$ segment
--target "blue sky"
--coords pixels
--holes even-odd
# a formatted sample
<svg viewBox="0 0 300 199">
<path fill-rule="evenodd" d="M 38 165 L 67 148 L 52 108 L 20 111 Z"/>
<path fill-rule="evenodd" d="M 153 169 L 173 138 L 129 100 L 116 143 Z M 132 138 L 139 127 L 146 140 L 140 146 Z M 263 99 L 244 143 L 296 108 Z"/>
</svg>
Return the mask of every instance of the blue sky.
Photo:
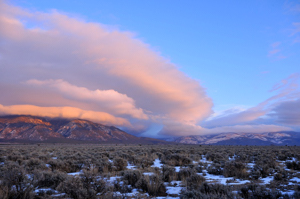
<svg viewBox="0 0 300 199">
<path fill-rule="evenodd" d="M 204 114 L 206 118 L 212 118 L 217 115 L 221 116 L 224 112 L 237 114 L 252 108 L 276 94 L 270 91 L 274 85 L 287 81 L 299 85 L 299 78 L 289 78 L 295 74 L 300 73 L 300 1 L 170 1 L 97 1 L 89 0 L 85 1 L 53 0 L 35 1 L 31 0 L 15 1 L 6 1 L 11 6 L 15 6 L 32 13 L 51 13 L 56 12 L 85 23 L 91 22 L 104 25 L 108 31 L 126 32 L 130 33 L 131 37 L 140 41 L 149 49 L 162 57 L 190 79 L 196 80 L 206 92 L 207 96 L 212 100 L 213 105 L 209 114 Z M 277 102 L 263 114 L 245 123 L 237 123 L 233 125 L 254 125 L 269 124 L 282 126 L 294 129 L 299 129 L 298 122 L 292 126 L 284 124 L 277 124 L 275 119 L 270 119 L 270 115 L 280 104 L 289 101 L 298 101 L 299 90 L 295 89 Z M 153 112 L 157 111 L 143 104 L 138 97 L 124 89 L 111 84 L 111 88 L 104 86 L 105 89 L 113 89 L 128 96 L 133 99 L 139 108 Z M 157 126 L 164 128 L 171 122 L 168 118 L 166 122 L 160 123 L 154 120 L 139 122 L 138 126 L 148 126 L 141 129 L 153 135 L 158 133 L 148 129 L 157 129 Z M 205 124 L 206 119 L 199 115 L 192 124 L 192 132 L 200 131 Z M 28 21 L 25 26 L 33 28 L 42 24 Z M 126 118 L 133 124 L 136 119 Z M 29 78 L 41 80 L 37 75 Z M 166 130 L 162 135 L 169 135 Z M 90 85 L 90 89 L 97 88 Z M 83 84 L 78 86 L 89 87 Z M 12 104 L 1 103 L 5 105 L 14 105 Z M 55 79 L 54 76 L 47 79 Z"/>
</svg>

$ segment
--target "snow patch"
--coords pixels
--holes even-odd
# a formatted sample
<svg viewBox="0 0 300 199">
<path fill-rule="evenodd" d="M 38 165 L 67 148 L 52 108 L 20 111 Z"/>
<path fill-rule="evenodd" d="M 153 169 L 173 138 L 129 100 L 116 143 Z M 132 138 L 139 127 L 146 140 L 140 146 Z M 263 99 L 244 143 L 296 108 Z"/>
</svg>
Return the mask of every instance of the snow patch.
<svg viewBox="0 0 300 199">
<path fill-rule="evenodd" d="M 78 172 L 68 173 L 66 174 L 73 176 L 78 176 L 84 172 L 82 170 Z"/>
<path fill-rule="evenodd" d="M 134 170 L 136 169 L 136 166 L 131 164 L 128 162 L 128 166 L 125 168 L 129 169 Z"/>
<path fill-rule="evenodd" d="M 162 162 L 158 159 L 156 159 L 155 158 L 154 163 L 151 167 L 155 167 L 162 168 L 163 166 L 164 165 L 160 163 Z"/>
<path fill-rule="evenodd" d="M 152 172 L 146 172 L 142 174 L 149 176 L 154 175 L 154 173 Z"/>
<path fill-rule="evenodd" d="M 178 186 L 174 187 L 167 186 L 166 189 L 167 189 L 166 193 L 169 194 L 178 194 L 179 195 L 181 191 L 184 187 L 176 187 Z"/>
<path fill-rule="evenodd" d="M 268 184 L 272 181 L 274 177 L 273 176 L 269 176 L 265 178 L 260 178 L 260 180 L 264 182 L 261 183 L 259 183 L 263 185 Z"/>
</svg>

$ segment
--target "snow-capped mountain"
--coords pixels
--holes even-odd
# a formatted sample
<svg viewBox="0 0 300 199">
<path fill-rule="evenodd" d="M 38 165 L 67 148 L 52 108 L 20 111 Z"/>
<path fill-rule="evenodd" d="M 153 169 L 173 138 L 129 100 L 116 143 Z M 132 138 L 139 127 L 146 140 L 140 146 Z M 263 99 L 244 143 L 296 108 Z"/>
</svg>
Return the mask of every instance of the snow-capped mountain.
<svg viewBox="0 0 300 199">
<path fill-rule="evenodd" d="M 269 132 L 265 133 L 224 133 L 212 135 L 206 135 L 184 136 L 176 138 L 172 141 L 179 143 L 186 144 L 199 144 L 230 145 L 300 145 L 300 133 L 294 132 Z"/>
<path fill-rule="evenodd" d="M 69 119 L 55 118 L 55 119 L 39 117 L 29 116 L 2 116 L 0 119 L 0 141 L 6 142 L 9 141 L 20 141 L 24 142 L 31 141 L 58 142 L 63 142 L 86 141 L 96 143 L 164 143 L 164 141 L 148 138 L 140 138 L 129 134 L 113 126 L 107 126 L 89 121 L 85 120 L 77 119 L 67 120 Z"/>
</svg>

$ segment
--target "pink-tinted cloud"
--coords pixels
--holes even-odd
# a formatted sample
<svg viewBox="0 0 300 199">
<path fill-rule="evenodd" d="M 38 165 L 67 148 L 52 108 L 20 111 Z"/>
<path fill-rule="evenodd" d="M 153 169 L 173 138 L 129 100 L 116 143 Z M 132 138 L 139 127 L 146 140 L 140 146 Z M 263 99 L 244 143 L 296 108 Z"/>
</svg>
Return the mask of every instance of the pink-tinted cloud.
<svg viewBox="0 0 300 199">
<path fill-rule="evenodd" d="M 271 44 L 272 49 L 273 48 L 275 48 L 280 47 L 278 46 L 282 43 L 280 42 L 275 42 Z"/>
<path fill-rule="evenodd" d="M 107 113 L 83 110 L 73 107 L 42 107 L 31 105 L 22 105 L 4 106 L 0 104 L 0 115 L 10 115 L 8 114 L 17 115 L 32 115 L 44 117 L 49 117 L 54 118 L 58 117 L 69 118 L 77 118 L 89 120 L 96 122 L 102 123 L 103 124 L 114 125 L 118 125 L 130 127 L 130 123 L 126 120 L 122 118 L 115 117 Z"/>
<path fill-rule="evenodd" d="M 300 22 L 294 22 L 293 25 L 294 28 L 293 29 L 291 35 L 294 35 L 300 33 Z"/>
<path fill-rule="evenodd" d="M 270 116 L 270 112 L 274 111 L 275 107 L 279 106 L 284 103 L 298 99 L 300 96 L 298 84 L 300 77 L 299 73 L 291 74 L 288 78 L 282 80 L 278 83 L 274 85 L 270 92 L 278 92 L 266 100 L 258 104 L 257 106 L 249 108 L 245 110 L 237 111 L 232 111 L 228 110 L 222 114 L 210 119 L 203 122 L 203 126 L 210 128 L 220 126 L 228 126 L 232 125 L 245 124 L 249 122 L 254 121 L 264 116 Z M 287 109 L 285 110 L 289 112 L 293 112 L 293 110 Z"/>
<path fill-rule="evenodd" d="M 270 44 L 271 48 L 268 53 L 268 57 L 272 58 L 274 60 L 279 60 L 287 58 L 285 57 L 287 56 L 282 55 L 280 47 L 281 43 L 282 42 L 275 42 L 271 44 L 271 46 Z"/>
<path fill-rule="evenodd" d="M 100 110 L 104 110 L 118 115 L 122 114 L 126 114 L 138 119 L 148 119 L 148 116 L 144 113 L 142 109 L 135 108 L 135 103 L 133 99 L 124 94 L 119 93 L 113 90 L 90 90 L 84 87 L 79 87 L 71 84 L 63 80 L 51 80 L 53 79 L 42 81 L 33 79 L 26 81 L 26 84 L 41 87 L 45 89 L 53 89 L 58 92 L 62 95 L 69 99 L 72 99 L 92 103 L 98 105 Z"/>
<path fill-rule="evenodd" d="M 271 56 L 276 54 L 280 52 L 280 50 L 278 49 L 273 49 L 269 51 L 268 56 Z"/>
<path fill-rule="evenodd" d="M 0 103 L 6 106 L 12 106 L 16 104 L 28 104 L 46 107 L 61 107 L 70 106 L 85 110 L 105 112 L 115 117 L 121 117 L 128 121 L 133 118 L 142 119 L 150 119 L 155 121 L 172 120 L 183 123 L 191 123 L 195 124 L 212 114 L 212 100 L 207 96 L 204 88 L 197 82 L 178 70 L 176 66 L 153 50 L 150 46 L 137 39 L 131 32 L 123 32 L 97 23 L 87 22 L 80 19 L 73 18 L 55 11 L 49 13 L 33 12 L 9 5 L 0 0 L 0 53 L 1 57 L 0 92 L 5 94 L 0 97 Z M 27 23 L 36 28 L 27 28 Z M 18 92 L 10 93 L 9 88 Z"/>
</svg>

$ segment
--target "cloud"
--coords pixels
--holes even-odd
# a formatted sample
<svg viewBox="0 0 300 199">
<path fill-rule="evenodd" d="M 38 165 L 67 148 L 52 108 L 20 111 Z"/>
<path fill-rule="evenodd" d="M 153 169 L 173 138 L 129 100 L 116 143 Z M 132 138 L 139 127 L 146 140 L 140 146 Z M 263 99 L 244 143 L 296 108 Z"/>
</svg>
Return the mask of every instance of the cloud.
<svg viewBox="0 0 300 199">
<path fill-rule="evenodd" d="M 85 110 L 106 112 L 115 117 L 120 117 L 128 121 L 135 119 L 148 119 L 157 121 L 166 119 L 184 123 L 196 123 L 209 116 L 212 112 L 213 101 L 206 95 L 206 91 L 197 81 L 190 78 L 180 71 L 177 67 L 131 33 L 118 30 L 101 24 L 70 17 L 57 11 L 52 11 L 48 13 L 29 11 L 0 1 L 0 51 L 1 59 L 0 92 L 5 94 L 0 97 L 0 103 L 6 106 L 12 106 L 18 104 L 24 104 L 47 107 L 59 107 L 70 106 Z M 12 93 L 9 89 L 17 91 Z"/>
<path fill-rule="evenodd" d="M 287 125 L 299 125 L 300 127 L 300 99 L 296 99 L 298 100 L 288 101 L 284 102 L 275 107 L 269 115 L 269 116 L 274 117 L 276 118 L 276 122 Z"/>
<path fill-rule="evenodd" d="M 278 49 L 273 49 L 269 51 L 268 56 L 272 56 L 280 52 L 280 50 Z"/>
<path fill-rule="evenodd" d="M 294 27 L 291 34 L 292 36 L 296 34 L 300 33 L 300 22 L 294 22 L 293 25 Z"/>
<path fill-rule="evenodd" d="M 134 133 L 146 131 L 152 123 L 164 126 L 160 134 L 165 135 L 184 135 L 214 133 L 224 131 L 263 131 L 263 127 L 268 131 L 275 131 L 289 128 L 270 124 L 248 124 L 264 117 L 273 117 L 286 124 L 289 114 L 284 113 L 285 108 L 291 106 L 286 104 L 299 98 L 296 92 L 297 86 L 292 80 L 297 77 L 290 77 L 274 87 L 272 92 L 279 92 L 268 99 L 254 107 L 244 110 L 229 110 L 220 115 L 206 120 L 212 113 L 213 102 L 207 95 L 205 89 L 197 81 L 190 78 L 183 73 L 169 60 L 163 57 L 131 32 L 120 31 L 112 27 L 71 17 L 54 10 L 48 13 L 31 11 L 7 4 L 0 0 L 0 60 L 1 64 L 0 83 L 0 110 L 1 114 L 29 114 L 41 116 L 55 117 L 80 118 L 123 127 Z M 280 56 L 280 42 L 276 42 L 271 45 L 270 56 Z"/>
<path fill-rule="evenodd" d="M 126 114 L 130 115 L 134 118 L 141 119 L 148 119 L 147 115 L 142 110 L 135 107 L 135 103 L 133 99 L 124 94 L 119 93 L 113 90 L 90 90 L 84 87 L 79 87 L 71 84 L 63 80 L 51 80 L 53 79 L 41 81 L 39 80 L 33 79 L 26 81 L 26 84 L 36 86 L 42 87 L 45 89 L 49 88 L 61 93 L 64 96 L 70 99 L 82 101 L 90 103 L 96 103 L 100 108 L 100 110 L 105 110 L 113 113 L 118 115 L 122 114 Z"/>
<path fill-rule="evenodd" d="M 224 126 L 212 128 L 208 129 L 209 128 L 204 128 L 198 125 L 187 125 L 189 124 L 184 125 L 181 123 L 173 123 L 168 125 L 164 126 L 160 133 L 161 135 L 170 136 L 178 136 L 199 135 L 205 135 L 223 133 L 260 133 L 269 132 L 288 131 L 292 131 L 293 129 L 289 127 L 282 126 L 276 125 L 268 125 L 264 124 L 254 125 L 242 125 Z"/>
<path fill-rule="evenodd" d="M 298 83 L 300 78 L 300 74 L 296 73 L 291 75 L 287 78 L 282 80 L 278 83 L 274 85 L 270 92 L 278 92 L 266 100 L 260 103 L 254 107 L 249 108 L 245 110 L 240 110 L 235 108 L 224 111 L 220 114 L 216 116 L 202 122 L 201 124 L 203 127 L 210 128 L 225 126 L 244 124 L 242 125 L 258 122 L 259 119 L 264 118 L 259 122 L 266 122 L 270 123 L 271 120 L 286 124 L 297 123 L 297 119 L 292 116 L 297 116 L 297 112 L 298 108 L 296 108 L 300 96 L 299 87 Z"/>
<path fill-rule="evenodd" d="M 284 59 L 287 57 L 283 55 L 282 55 L 280 47 L 281 43 L 282 42 L 275 42 L 270 45 L 271 47 L 271 48 L 268 53 L 268 57 L 273 58 L 271 59 L 278 60 Z"/>
<path fill-rule="evenodd" d="M 90 120 L 96 122 L 103 123 L 101 124 L 116 125 L 126 126 L 131 127 L 130 123 L 126 120 L 122 118 L 115 117 L 107 113 L 83 110 L 75 107 L 42 107 L 31 105 L 22 105 L 4 106 L 0 104 L 0 115 L 32 115 L 36 116 L 56 118 L 56 117 L 71 118 L 76 118 Z"/>
<path fill-rule="evenodd" d="M 300 41 L 300 34 L 299 36 L 300 30 L 300 22 L 295 22 L 291 25 L 293 25 L 293 27 L 291 31 L 291 35 L 290 35 L 293 39 L 293 43 L 299 43 Z"/>
<path fill-rule="evenodd" d="M 285 1 L 284 3 L 284 7 L 287 12 L 288 13 L 295 14 L 299 14 L 300 12 L 300 4 L 297 3 L 299 2 L 289 1 Z"/>
</svg>

